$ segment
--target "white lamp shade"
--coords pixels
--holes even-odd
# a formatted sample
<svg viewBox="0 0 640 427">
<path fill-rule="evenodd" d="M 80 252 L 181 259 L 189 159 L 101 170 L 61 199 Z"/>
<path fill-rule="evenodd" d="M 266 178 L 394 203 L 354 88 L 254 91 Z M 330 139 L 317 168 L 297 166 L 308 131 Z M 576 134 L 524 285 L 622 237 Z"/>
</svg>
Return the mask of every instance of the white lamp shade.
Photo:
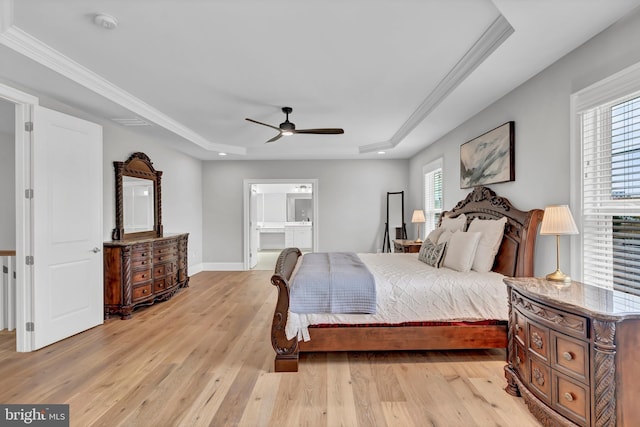
<svg viewBox="0 0 640 427">
<path fill-rule="evenodd" d="M 567 205 L 554 205 L 550 206 L 547 206 L 544 211 L 540 232 L 541 235 L 559 235 L 578 234 L 578 230 L 569 208 Z"/>
<path fill-rule="evenodd" d="M 426 219 L 423 210 L 414 210 L 413 213 L 411 221 L 413 223 L 422 223 L 426 222 Z"/>
</svg>

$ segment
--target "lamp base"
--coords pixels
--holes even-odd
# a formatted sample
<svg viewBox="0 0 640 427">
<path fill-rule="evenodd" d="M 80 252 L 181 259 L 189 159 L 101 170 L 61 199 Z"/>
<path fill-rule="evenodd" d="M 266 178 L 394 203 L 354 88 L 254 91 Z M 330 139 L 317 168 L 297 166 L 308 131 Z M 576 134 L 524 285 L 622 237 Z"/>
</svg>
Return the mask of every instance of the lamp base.
<svg viewBox="0 0 640 427">
<path fill-rule="evenodd" d="M 545 276 L 546 280 L 559 282 L 570 283 L 571 281 L 571 277 L 565 274 L 561 271 L 558 268 L 556 271 Z"/>
<path fill-rule="evenodd" d="M 423 240 L 418 238 L 418 239 L 415 240 L 416 243 L 422 243 L 423 241 Z"/>
</svg>

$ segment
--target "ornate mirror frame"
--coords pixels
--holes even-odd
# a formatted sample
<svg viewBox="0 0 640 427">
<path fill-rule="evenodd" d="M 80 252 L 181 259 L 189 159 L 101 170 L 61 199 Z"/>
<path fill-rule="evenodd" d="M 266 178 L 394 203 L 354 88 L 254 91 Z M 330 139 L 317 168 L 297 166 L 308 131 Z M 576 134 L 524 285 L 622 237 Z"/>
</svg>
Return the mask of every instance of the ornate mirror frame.
<svg viewBox="0 0 640 427">
<path fill-rule="evenodd" d="M 115 177 L 115 196 L 116 224 L 112 234 L 112 239 L 117 240 L 134 239 L 154 237 L 163 237 L 161 191 L 161 183 L 162 171 L 156 171 L 149 157 L 145 154 L 141 152 L 135 152 L 124 162 L 114 161 Z M 123 184 L 123 176 L 139 178 L 154 181 L 154 226 L 152 230 L 148 231 L 129 233 L 125 234 L 124 225 Z"/>
</svg>

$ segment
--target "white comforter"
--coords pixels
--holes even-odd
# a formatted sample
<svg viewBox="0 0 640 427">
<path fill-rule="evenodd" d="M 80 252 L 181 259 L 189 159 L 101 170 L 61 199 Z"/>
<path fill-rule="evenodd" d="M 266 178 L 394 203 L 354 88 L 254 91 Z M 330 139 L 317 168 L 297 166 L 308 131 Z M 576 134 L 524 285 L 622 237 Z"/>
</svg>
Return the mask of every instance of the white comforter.
<svg viewBox="0 0 640 427">
<path fill-rule="evenodd" d="M 479 273 L 474 271 L 463 273 L 446 268 L 433 268 L 418 260 L 416 254 L 381 253 L 383 254 L 358 254 L 372 273 L 376 281 L 377 303 L 377 314 L 302 314 L 289 312 L 286 328 L 287 339 L 291 339 L 297 336 L 299 340 L 309 341 L 308 325 L 337 323 L 344 324 L 381 323 L 395 324 L 407 322 L 434 321 L 455 321 L 508 320 L 508 309 L 506 287 L 502 280 L 504 276 L 495 272 Z"/>
</svg>

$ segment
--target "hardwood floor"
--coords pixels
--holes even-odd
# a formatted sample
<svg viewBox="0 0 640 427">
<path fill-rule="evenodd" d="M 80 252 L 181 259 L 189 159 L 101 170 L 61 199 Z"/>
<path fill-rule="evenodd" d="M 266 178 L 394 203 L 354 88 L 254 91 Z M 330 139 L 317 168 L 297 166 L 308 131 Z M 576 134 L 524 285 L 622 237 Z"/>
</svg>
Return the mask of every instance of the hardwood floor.
<svg viewBox="0 0 640 427">
<path fill-rule="evenodd" d="M 414 352 L 302 354 L 299 373 L 274 373 L 269 332 L 277 291 L 269 282 L 271 271 L 203 272 L 192 277 L 190 288 L 182 290 L 170 300 L 135 312 L 131 320 L 110 319 L 103 325 L 32 353 L 16 353 L 14 333 L 0 332 L 0 403 L 70 403 L 71 426 L 382 426 L 539 426 L 522 401 L 504 392 L 504 351 Z"/>
</svg>

